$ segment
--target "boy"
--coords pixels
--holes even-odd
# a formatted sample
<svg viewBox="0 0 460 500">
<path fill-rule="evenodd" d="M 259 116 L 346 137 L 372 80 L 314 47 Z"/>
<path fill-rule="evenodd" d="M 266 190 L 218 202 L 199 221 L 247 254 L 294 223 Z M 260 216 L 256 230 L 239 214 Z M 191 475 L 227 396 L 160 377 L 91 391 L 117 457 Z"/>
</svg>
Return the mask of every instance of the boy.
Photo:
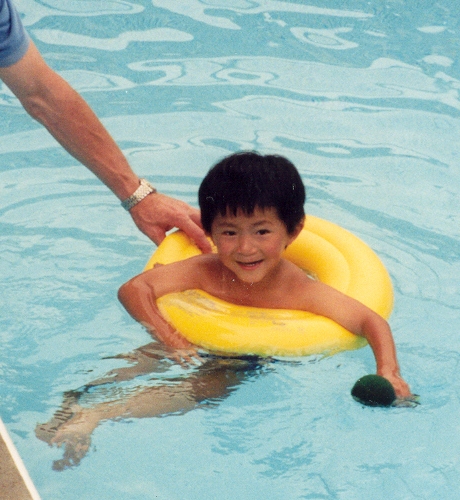
<svg viewBox="0 0 460 500">
<path fill-rule="evenodd" d="M 162 317 L 156 305 L 156 299 L 169 293 L 193 289 L 201 289 L 225 301 L 246 306 L 305 310 L 331 319 L 353 333 L 365 337 L 372 349 L 376 360 L 378 374 L 387 378 L 392 384 L 398 398 L 407 398 L 411 396 L 409 387 L 400 375 L 392 333 L 387 322 L 364 305 L 326 285 L 310 278 L 299 268 L 282 257 L 282 252 L 298 235 L 304 223 L 305 189 L 295 166 L 284 157 L 269 155 L 265 156 L 252 152 L 242 152 L 224 158 L 209 171 L 199 188 L 199 202 L 203 228 L 217 248 L 217 254 L 206 254 L 150 270 L 130 280 L 119 289 L 119 299 L 130 314 L 166 345 L 178 350 L 180 355 L 186 359 L 196 355 L 194 347 Z"/>
</svg>

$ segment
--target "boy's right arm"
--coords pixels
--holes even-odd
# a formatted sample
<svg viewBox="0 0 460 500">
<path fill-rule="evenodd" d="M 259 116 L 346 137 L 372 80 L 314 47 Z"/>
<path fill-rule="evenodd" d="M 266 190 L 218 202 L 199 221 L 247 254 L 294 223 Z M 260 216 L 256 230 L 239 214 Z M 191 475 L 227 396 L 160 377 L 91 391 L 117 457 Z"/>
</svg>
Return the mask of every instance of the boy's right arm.
<svg viewBox="0 0 460 500">
<path fill-rule="evenodd" d="M 204 269 L 200 265 L 200 258 L 205 256 L 199 256 L 169 265 L 162 265 L 136 276 L 120 287 L 118 294 L 118 298 L 129 314 L 146 328 L 155 337 L 167 346 L 177 350 L 178 357 L 188 361 L 190 357 L 198 357 L 194 346 L 181 334 L 167 322 L 160 312 L 156 302 L 157 298 L 169 293 L 178 292 L 194 288 L 201 288 L 201 277 Z"/>
<path fill-rule="evenodd" d="M 118 298 L 127 311 L 132 317 L 143 325 L 152 334 L 167 346 L 179 349 L 190 348 L 192 345 L 163 318 L 157 306 L 155 293 L 153 287 L 145 277 L 145 275 L 140 275 L 135 277 L 120 287 L 118 294 Z"/>
</svg>

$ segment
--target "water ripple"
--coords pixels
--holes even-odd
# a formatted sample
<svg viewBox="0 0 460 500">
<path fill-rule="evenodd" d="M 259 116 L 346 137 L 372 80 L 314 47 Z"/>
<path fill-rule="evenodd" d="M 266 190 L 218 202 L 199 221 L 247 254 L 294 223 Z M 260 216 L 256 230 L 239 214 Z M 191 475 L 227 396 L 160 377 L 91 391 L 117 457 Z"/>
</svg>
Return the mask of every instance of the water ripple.
<svg viewBox="0 0 460 500">
<path fill-rule="evenodd" d="M 358 47 L 357 43 L 346 40 L 343 38 L 338 36 L 338 34 L 351 32 L 352 28 L 337 28 L 332 30 L 304 28 L 291 28 L 291 32 L 296 38 L 302 42 L 308 43 L 318 47 L 336 50 L 349 50 Z"/>
<path fill-rule="evenodd" d="M 267 57 L 248 57 L 227 57 L 161 60 L 157 59 L 130 63 L 128 66 L 132 71 L 156 73 L 155 79 L 145 83 L 151 85 L 170 85 L 193 86 L 216 85 L 244 85 L 277 89 L 300 94 L 335 99 L 341 98 L 354 99 L 390 99 L 438 102 L 460 111 L 458 92 L 460 82 L 452 78 L 448 79 L 440 73 L 433 78 L 423 73 L 422 69 L 398 61 L 384 58 L 376 59 L 369 68 L 354 68 L 340 67 L 314 62 Z"/>
<path fill-rule="evenodd" d="M 40 40 L 49 44 L 64 46 L 86 47 L 100 50 L 113 51 L 120 51 L 126 49 L 131 42 L 185 42 L 193 40 L 193 36 L 187 33 L 178 30 L 167 28 L 156 28 L 151 30 L 141 31 L 131 31 L 125 32 L 114 38 L 98 38 L 66 32 L 60 30 L 42 29 L 34 29 L 33 34 Z"/>
<path fill-rule="evenodd" d="M 145 8 L 137 3 L 120 0 L 68 0 L 64 3 L 60 0 L 22 0 L 19 2 L 23 16 L 23 22 L 25 26 L 30 26 L 49 16 L 101 16 L 109 14 L 132 14 L 142 12 Z"/>
<path fill-rule="evenodd" d="M 186 3 L 173 3 L 168 0 L 152 0 L 153 5 L 190 18 L 197 21 L 213 26 L 225 29 L 237 30 L 242 28 L 237 24 L 228 18 L 221 16 L 208 14 L 204 11 L 214 10 L 236 12 L 241 14 L 250 15 L 272 12 L 294 13 L 298 14 L 343 17 L 362 19 L 369 17 L 369 14 L 357 11 L 353 11 L 337 9 L 331 9 L 274 0 L 251 1 L 235 0 L 212 2 L 212 4 L 198 0 L 191 0 Z"/>
</svg>

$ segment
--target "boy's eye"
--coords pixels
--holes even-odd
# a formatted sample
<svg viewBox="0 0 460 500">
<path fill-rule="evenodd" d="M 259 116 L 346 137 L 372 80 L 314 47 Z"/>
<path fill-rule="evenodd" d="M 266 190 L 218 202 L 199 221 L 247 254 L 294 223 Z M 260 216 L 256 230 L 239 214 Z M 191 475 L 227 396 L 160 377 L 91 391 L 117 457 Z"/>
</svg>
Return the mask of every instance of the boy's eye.
<svg viewBox="0 0 460 500">
<path fill-rule="evenodd" d="M 257 232 L 257 234 L 261 235 L 265 235 L 270 233 L 270 230 L 266 229 L 259 229 Z"/>
<path fill-rule="evenodd" d="M 222 234 L 226 236 L 233 236 L 237 233 L 235 231 L 231 230 L 226 230 L 222 231 Z"/>
</svg>

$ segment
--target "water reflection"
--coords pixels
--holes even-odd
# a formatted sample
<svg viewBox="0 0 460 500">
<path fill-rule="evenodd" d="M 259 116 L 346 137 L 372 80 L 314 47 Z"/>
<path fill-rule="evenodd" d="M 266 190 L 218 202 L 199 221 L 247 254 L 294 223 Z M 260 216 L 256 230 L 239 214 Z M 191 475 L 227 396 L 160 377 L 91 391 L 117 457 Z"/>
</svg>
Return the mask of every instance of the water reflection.
<svg viewBox="0 0 460 500">
<path fill-rule="evenodd" d="M 370 15 L 363 12 L 342 9 L 331 9 L 296 3 L 286 2 L 274 0 L 256 1 L 235 0 L 225 1 L 220 0 L 215 1 L 192 0 L 184 4 L 173 4 L 167 0 L 152 0 L 153 5 L 166 9 L 177 14 L 189 17 L 192 19 L 218 28 L 236 30 L 241 29 L 241 26 L 226 17 L 209 14 L 214 9 L 221 11 L 226 11 L 235 12 L 246 15 L 266 14 L 272 12 L 303 14 L 307 16 L 328 16 L 337 17 L 356 18 L 360 19 L 368 17 Z"/>
<path fill-rule="evenodd" d="M 349 41 L 338 35 L 344 33 L 349 33 L 353 30 L 350 28 L 337 28 L 332 30 L 304 28 L 291 28 L 291 33 L 299 40 L 306 43 L 309 43 L 315 46 L 335 50 L 349 50 L 358 47 L 357 43 Z"/>
<path fill-rule="evenodd" d="M 385 59 L 375 60 L 369 68 L 340 68 L 319 63 L 297 60 L 290 60 L 268 57 L 225 57 L 227 58 L 157 60 L 159 59 L 130 63 L 128 67 L 135 72 L 156 73 L 155 80 L 145 81 L 145 85 L 218 86 L 229 85 L 258 87 L 260 92 L 264 89 L 275 89 L 296 94 L 328 99 L 356 99 L 360 100 L 381 99 L 421 100 L 435 103 L 441 102 L 460 110 L 457 91 L 460 82 L 452 78 L 447 83 L 441 73 L 434 78 L 424 74 L 420 68 L 401 63 L 395 60 Z M 386 104 L 380 100 L 379 105 Z"/>
<path fill-rule="evenodd" d="M 41 20 L 49 16 L 103 16 L 109 14 L 135 14 L 143 11 L 144 7 L 138 3 L 119 0 L 68 0 L 64 3 L 60 0 L 21 0 L 20 5 L 24 25 L 28 27 L 37 23 Z"/>
<path fill-rule="evenodd" d="M 193 36 L 187 33 L 178 30 L 167 28 L 155 28 L 150 30 L 124 32 L 114 38 L 99 38 L 56 30 L 44 29 L 34 29 L 33 33 L 38 40 L 52 45 L 82 47 L 93 49 L 108 51 L 121 51 L 126 49 L 130 43 L 135 42 L 153 43 L 160 42 L 186 42 L 193 40 Z"/>
</svg>

